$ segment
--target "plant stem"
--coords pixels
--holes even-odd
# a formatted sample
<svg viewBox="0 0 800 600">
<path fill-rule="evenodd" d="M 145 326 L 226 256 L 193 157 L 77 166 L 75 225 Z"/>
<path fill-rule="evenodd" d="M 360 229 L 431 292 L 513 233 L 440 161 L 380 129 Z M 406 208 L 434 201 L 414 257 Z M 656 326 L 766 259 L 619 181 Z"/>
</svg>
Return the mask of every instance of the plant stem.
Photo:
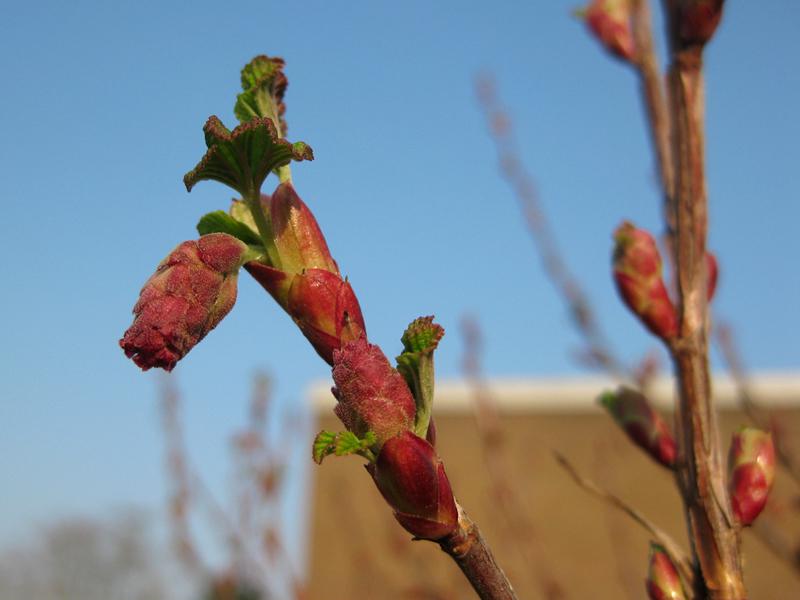
<svg viewBox="0 0 800 600">
<path fill-rule="evenodd" d="M 257 190 L 244 195 L 243 199 L 249 210 L 252 215 L 265 249 L 270 265 L 275 268 L 281 268 L 281 263 L 280 256 L 275 245 L 272 227 L 270 222 L 264 213 L 264 209 L 261 203 L 261 193 Z"/>
<path fill-rule="evenodd" d="M 443 551 L 453 559 L 464 574 L 481 600 L 517 600 L 517 597 L 505 574 L 497 563 L 488 545 L 483 538 L 476 524 L 466 515 L 461 506 L 457 504 L 459 516 L 459 528 L 457 532 L 438 542 Z"/>
<path fill-rule="evenodd" d="M 632 24 L 637 58 L 634 66 L 640 81 L 642 101 L 646 112 L 651 142 L 657 162 L 664 200 L 664 210 L 667 238 L 671 241 L 674 235 L 674 214 L 671 209 L 674 192 L 674 177 L 673 158 L 670 152 L 670 128 L 669 115 L 666 97 L 653 40 L 651 11 L 648 0 L 634 0 L 632 7 Z"/>
<path fill-rule="evenodd" d="M 673 128 L 672 135 L 675 181 L 673 211 L 675 227 L 674 259 L 678 297 L 679 335 L 670 345 L 678 385 L 679 405 L 676 415 L 677 437 L 681 460 L 676 475 L 683 498 L 696 566 L 702 576 L 696 578 L 697 598 L 744 600 L 746 596 L 743 580 L 738 529 L 731 516 L 730 502 L 725 485 L 725 474 L 715 412 L 712 404 L 708 357 L 708 331 L 706 267 L 707 202 L 704 159 L 702 46 L 679 47 L 673 34 L 672 62 L 668 76 Z"/>
</svg>

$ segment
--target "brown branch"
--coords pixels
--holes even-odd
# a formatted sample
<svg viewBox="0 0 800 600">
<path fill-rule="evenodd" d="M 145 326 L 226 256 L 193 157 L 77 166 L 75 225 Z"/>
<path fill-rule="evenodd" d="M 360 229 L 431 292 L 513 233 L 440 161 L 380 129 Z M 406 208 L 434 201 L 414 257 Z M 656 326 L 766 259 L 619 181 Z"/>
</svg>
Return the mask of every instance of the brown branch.
<svg viewBox="0 0 800 600">
<path fill-rule="evenodd" d="M 441 549 L 453 559 L 470 583 L 481 600 L 516 600 L 517 596 L 505 574 L 496 561 L 488 545 L 483 538 L 476 524 L 466 515 L 461 506 L 457 504 L 459 516 L 459 527 L 458 531 L 439 542 Z"/>
<path fill-rule="evenodd" d="M 668 78 L 673 130 L 672 147 L 675 178 L 673 212 L 675 227 L 674 259 L 678 294 L 679 336 L 669 344 L 678 383 L 679 406 L 676 415 L 680 462 L 676 475 L 685 506 L 689 534 L 695 559 L 702 576 L 697 578 L 695 592 L 700 598 L 742 600 L 746 597 L 741 564 L 739 532 L 732 519 L 715 411 L 712 402 L 708 358 L 708 330 L 706 266 L 707 200 L 704 157 L 704 110 L 702 56 L 703 45 L 684 43 L 681 38 L 679 18 L 680 2 L 666 2 L 671 48 L 671 63 Z"/>
<path fill-rule="evenodd" d="M 639 78 L 641 91 L 641 96 L 649 128 L 651 144 L 656 158 L 664 201 L 664 210 L 667 238 L 670 245 L 674 234 L 674 214 L 671 209 L 674 185 L 674 172 L 672 158 L 670 151 L 670 119 L 662 77 L 658 65 L 658 60 L 653 40 L 651 11 L 648 0 L 634 0 L 632 4 L 632 25 L 636 51 L 636 60 L 633 65 Z"/>
<path fill-rule="evenodd" d="M 716 337 L 718 344 L 735 384 L 739 404 L 753 423 L 761 429 L 771 431 L 779 466 L 783 468 L 796 484 L 800 485 L 800 460 L 792 453 L 787 444 L 780 428 L 774 426 L 773 420 L 763 407 L 759 406 L 752 393 L 743 364 L 735 343 L 732 329 L 729 325 L 722 323 L 716 326 Z"/>
<path fill-rule="evenodd" d="M 548 277 L 562 297 L 569 310 L 572 321 L 578 331 L 584 338 L 587 345 L 588 355 L 592 360 L 617 378 L 624 379 L 628 371 L 616 357 L 608 341 L 600 328 L 587 296 L 567 267 L 543 210 L 535 184 L 521 161 L 508 114 L 500 106 L 493 81 L 486 75 L 477 80 L 476 88 L 478 99 L 488 124 L 491 138 L 496 148 L 502 175 L 511 187 L 523 213 L 528 228 Z"/>
<path fill-rule="evenodd" d="M 665 532 L 636 509 L 612 493 L 601 488 L 595 483 L 581 475 L 565 456 L 554 450 L 554 456 L 559 464 L 581 488 L 611 505 L 626 514 L 643 528 L 658 542 L 662 545 L 672 561 L 678 568 L 689 587 L 694 586 L 694 573 L 691 560 L 674 540 Z"/>
</svg>

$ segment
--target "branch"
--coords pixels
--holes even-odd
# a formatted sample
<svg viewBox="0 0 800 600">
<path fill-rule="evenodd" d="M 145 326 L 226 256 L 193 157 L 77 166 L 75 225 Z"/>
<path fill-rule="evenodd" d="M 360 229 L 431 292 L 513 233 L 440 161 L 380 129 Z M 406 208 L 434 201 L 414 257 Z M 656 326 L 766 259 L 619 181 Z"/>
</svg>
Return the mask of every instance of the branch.
<svg viewBox="0 0 800 600">
<path fill-rule="evenodd" d="M 618 379 L 626 379 L 627 370 L 617 358 L 599 326 L 588 298 L 570 272 L 562 256 L 541 205 L 536 187 L 520 159 L 507 113 L 500 107 L 493 80 L 485 76 L 477 80 L 476 87 L 478 99 L 487 121 L 491 138 L 497 151 L 502 175 L 511 187 L 517 199 L 547 275 L 567 305 L 573 324 L 586 341 L 589 356 L 598 364 Z"/>
<path fill-rule="evenodd" d="M 580 487 L 626 514 L 642 527 L 658 542 L 664 547 L 671 560 L 679 569 L 682 576 L 691 588 L 694 584 L 694 573 L 691 560 L 674 540 L 665 532 L 636 509 L 615 495 L 601 488 L 590 480 L 582 476 L 563 454 L 557 451 L 553 451 L 554 456 L 557 461 Z"/>
<path fill-rule="evenodd" d="M 459 529 L 452 535 L 439 541 L 440 546 L 455 562 L 469 581 L 481 600 L 516 600 L 517 597 L 505 574 L 497 563 L 488 545 L 483 538 L 476 524 L 466 515 L 461 506 L 457 504 L 459 516 Z"/>
</svg>

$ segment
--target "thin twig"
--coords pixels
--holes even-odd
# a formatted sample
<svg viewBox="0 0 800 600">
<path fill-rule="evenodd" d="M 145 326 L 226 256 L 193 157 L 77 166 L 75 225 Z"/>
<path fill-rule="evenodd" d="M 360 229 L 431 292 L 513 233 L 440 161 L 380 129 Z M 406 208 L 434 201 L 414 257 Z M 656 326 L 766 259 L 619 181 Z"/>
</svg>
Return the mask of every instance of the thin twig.
<svg viewBox="0 0 800 600">
<path fill-rule="evenodd" d="M 587 296 L 569 270 L 564 260 L 541 205 L 535 184 L 521 161 L 508 114 L 500 105 L 493 80 L 487 76 L 481 76 L 477 82 L 476 89 L 479 102 L 489 126 L 490 135 L 497 152 L 502 175 L 511 187 L 517 199 L 546 273 L 567 305 L 573 324 L 586 341 L 588 357 L 619 379 L 626 379 L 627 370 L 615 355 L 610 344 L 600 328 Z"/>
<path fill-rule="evenodd" d="M 566 597 L 563 585 L 552 575 L 553 571 L 548 564 L 547 553 L 532 522 L 522 504 L 508 474 L 508 457 L 503 445 L 504 432 L 493 399 L 487 390 L 481 374 L 480 357 L 482 344 L 480 327 L 475 319 L 466 317 L 461 320 L 464 343 L 463 371 L 474 397 L 475 419 L 479 431 L 482 452 L 489 480 L 490 489 L 505 523 L 505 529 L 512 540 L 527 569 L 534 575 L 543 597 L 549 600 L 559 600 Z"/>
<path fill-rule="evenodd" d="M 626 514 L 641 526 L 657 541 L 664 547 L 670 558 L 677 567 L 690 588 L 694 586 L 694 573 L 691 560 L 675 541 L 665 532 L 636 509 L 609 491 L 603 489 L 593 482 L 580 474 L 564 455 L 557 451 L 553 451 L 554 456 L 557 461 L 580 487 L 611 505 Z"/>
</svg>

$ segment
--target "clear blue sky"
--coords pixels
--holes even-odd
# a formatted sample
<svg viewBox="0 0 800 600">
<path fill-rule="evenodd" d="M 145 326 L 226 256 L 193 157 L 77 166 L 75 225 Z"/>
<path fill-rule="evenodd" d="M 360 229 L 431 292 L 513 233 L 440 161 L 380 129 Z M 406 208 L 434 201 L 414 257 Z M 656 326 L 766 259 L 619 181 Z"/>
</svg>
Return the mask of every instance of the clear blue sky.
<svg viewBox="0 0 800 600">
<path fill-rule="evenodd" d="M 165 494 L 154 373 L 141 374 L 117 346 L 142 283 L 173 245 L 195 236 L 194 225 L 204 212 L 228 206 L 230 190 L 209 182 L 187 195 L 180 178 L 203 154 L 202 124 L 211 113 L 231 124 L 239 70 L 256 53 L 279 55 L 287 59 L 289 137 L 312 145 L 317 160 L 294 167 L 295 186 L 315 212 L 337 260 L 361 299 L 371 338 L 394 356 L 405 324 L 418 315 L 435 314 L 448 331 L 437 356 L 439 376 L 456 377 L 462 351 L 457 322 L 467 312 L 479 315 L 487 340 L 486 371 L 493 376 L 579 373 L 569 354 L 578 344 L 563 307 L 542 272 L 512 196 L 502 180 L 471 85 L 478 70 L 493 70 L 567 259 L 588 290 L 617 348 L 630 359 L 655 345 L 617 301 L 609 276 L 610 234 L 624 217 L 657 231 L 660 227 L 654 173 L 632 73 L 603 54 L 569 13 L 577 2 L 410 2 L 78 2 L 11 2 L 4 8 L 0 34 L 2 140 L 0 144 L 0 196 L 5 214 L 0 223 L 0 260 L 5 292 L 0 300 L 3 345 L 0 360 L 0 545 L 59 515 L 133 503 L 159 508 Z M 800 357 L 798 186 L 800 123 L 800 4 L 787 0 L 765 3 L 731 2 L 722 28 L 707 55 L 708 155 L 712 245 L 722 261 L 716 314 L 735 323 L 747 364 L 758 370 L 796 370 Z M 277 399 L 286 404 L 302 402 L 307 382 L 327 376 L 327 369 L 274 303 L 245 275 L 235 311 L 173 372 L 186 396 L 186 425 L 192 454 L 216 487 L 228 481 L 227 435 L 243 420 L 250 374 L 259 366 L 275 374 Z"/>
</svg>

